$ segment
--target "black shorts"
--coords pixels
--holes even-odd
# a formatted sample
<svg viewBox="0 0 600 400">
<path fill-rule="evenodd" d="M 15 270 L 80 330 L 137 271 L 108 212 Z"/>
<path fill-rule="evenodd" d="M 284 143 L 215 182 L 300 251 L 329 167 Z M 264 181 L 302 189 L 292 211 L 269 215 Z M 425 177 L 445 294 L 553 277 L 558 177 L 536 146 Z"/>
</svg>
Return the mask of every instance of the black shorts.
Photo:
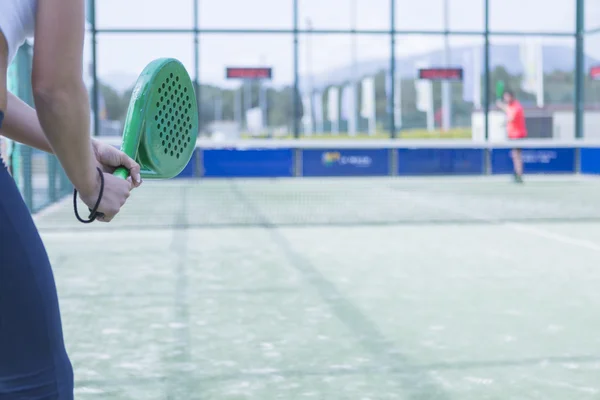
<svg viewBox="0 0 600 400">
<path fill-rule="evenodd" d="M 30 213 L 13 179 L 9 174 L 3 162 L 0 161 L 0 399 L 5 400 L 27 399 L 32 400 L 73 400 L 74 396 L 73 369 L 65 348 L 56 287 L 48 256 Z"/>
</svg>

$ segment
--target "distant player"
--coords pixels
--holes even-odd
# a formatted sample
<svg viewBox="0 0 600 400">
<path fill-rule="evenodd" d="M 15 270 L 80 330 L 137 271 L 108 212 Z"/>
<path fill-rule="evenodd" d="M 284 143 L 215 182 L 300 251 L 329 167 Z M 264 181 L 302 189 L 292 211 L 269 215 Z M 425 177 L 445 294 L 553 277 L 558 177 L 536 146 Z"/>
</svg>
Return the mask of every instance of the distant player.
<svg viewBox="0 0 600 400">
<path fill-rule="evenodd" d="M 507 117 L 506 125 L 507 129 L 507 133 L 509 140 L 520 140 L 527 137 L 527 132 L 523 107 L 511 91 L 508 90 L 504 92 L 503 97 L 504 102 L 498 101 L 497 106 L 505 112 Z M 514 175 L 515 181 L 519 183 L 523 182 L 523 169 L 522 150 L 517 144 L 511 151 L 511 157 L 513 161 Z"/>
</svg>

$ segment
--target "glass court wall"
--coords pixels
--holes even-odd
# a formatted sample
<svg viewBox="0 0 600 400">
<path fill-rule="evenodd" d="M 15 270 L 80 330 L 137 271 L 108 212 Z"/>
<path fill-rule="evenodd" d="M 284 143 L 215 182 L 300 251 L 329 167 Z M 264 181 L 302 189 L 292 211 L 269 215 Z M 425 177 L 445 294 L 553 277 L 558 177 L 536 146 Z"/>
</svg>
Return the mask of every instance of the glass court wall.
<svg viewBox="0 0 600 400">
<path fill-rule="evenodd" d="M 341 137 L 373 138 L 457 138 L 477 140 L 494 139 L 501 131 L 496 125 L 496 85 L 501 81 L 518 95 L 529 118 L 537 119 L 530 136 L 567 139 L 600 135 L 592 129 L 600 92 L 590 72 L 600 63 L 600 14 L 600 6 L 593 0 L 560 0 L 548 7 L 547 0 L 419 0 L 268 0 L 242 1 L 170 0 L 167 6 L 160 0 L 89 0 L 86 52 L 94 115 L 94 134 L 101 136 L 119 135 L 133 84 L 144 66 L 156 57 L 174 57 L 183 62 L 196 84 L 202 137 L 261 138 Z M 460 80 L 419 79 L 419 71 L 428 68 L 434 78 L 443 72 L 460 71 Z M 246 73 L 269 71 L 269 76 L 227 76 L 227 68 L 247 68 Z M 544 18 L 530 17 L 543 11 Z"/>
</svg>

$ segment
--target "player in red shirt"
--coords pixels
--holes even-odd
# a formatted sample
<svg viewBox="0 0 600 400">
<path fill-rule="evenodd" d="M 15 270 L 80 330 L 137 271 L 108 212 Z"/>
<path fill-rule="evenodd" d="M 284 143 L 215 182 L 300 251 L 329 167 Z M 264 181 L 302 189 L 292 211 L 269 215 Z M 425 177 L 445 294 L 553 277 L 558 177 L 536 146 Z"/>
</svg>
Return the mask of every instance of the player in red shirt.
<svg viewBox="0 0 600 400">
<path fill-rule="evenodd" d="M 505 91 L 503 95 L 504 102 L 497 101 L 497 106 L 506 113 L 507 119 L 506 125 L 507 129 L 507 133 L 509 140 L 520 140 L 527 137 L 527 132 L 523 107 L 511 91 Z M 522 150 L 518 147 L 514 147 L 511 152 L 511 156 L 513 163 L 515 181 L 521 183 L 522 181 L 523 169 Z"/>
</svg>

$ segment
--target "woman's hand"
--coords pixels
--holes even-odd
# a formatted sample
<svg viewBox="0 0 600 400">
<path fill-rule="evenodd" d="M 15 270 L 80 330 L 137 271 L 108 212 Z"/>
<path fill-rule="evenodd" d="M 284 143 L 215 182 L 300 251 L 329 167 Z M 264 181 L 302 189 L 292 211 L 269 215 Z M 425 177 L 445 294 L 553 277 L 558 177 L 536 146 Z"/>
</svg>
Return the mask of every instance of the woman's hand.
<svg viewBox="0 0 600 400">
<path fill-rule="evenodd" d="M 140 166 L 131 158 L 121 151 L 110 145 L 102 142 L 96 139 L 92 138 L 92 144 L 95 156 L 99 166 L 103 172 L 112 174 L 118 167 L 123 167 L 129 170 L 129 176 L 128 180 L 132 183 L 134 188 L 136 188 L 140 186 L 142 182 L 140 174 Z"/>
<path fill-rule="evenodd" d="M 130 196 L 130 191 L 134 188 L 141 186 L 140 166 L 136 162 L 121 151 L 108 144 L 102 142 L 92 138 L 92 146 L 98 167 L 103 171 L 104 181 L 104 190 L 102 199 L 98 208 L 98 212 L 102 213 L 102 216 L 97 217 L 97 220 L 104 222 L 110 222 L 120 210 Z M 95 189 L 91 194 L 80 193 L 81 199 L 89 208 L 93 208 L 98 198 L 101 182 L 98 174 Z M 112 175 L 116 168 L 123 167 L 129 170 L 129 176 L 126 181 Z"/>
</svg>

